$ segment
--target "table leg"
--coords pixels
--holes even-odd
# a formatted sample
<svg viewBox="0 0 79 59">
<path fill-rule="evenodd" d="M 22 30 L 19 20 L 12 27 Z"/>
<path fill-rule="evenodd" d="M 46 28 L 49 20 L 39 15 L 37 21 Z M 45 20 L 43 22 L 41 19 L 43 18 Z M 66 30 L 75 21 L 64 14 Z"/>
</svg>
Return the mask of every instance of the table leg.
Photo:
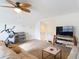
<svg viewBox="0 0 79 59">
<path fill-rule="evenodd" d="M 43 49 L 42 51 L 42 59 L 43 59 Z"/>
<path fill-rule="evenodd" d="M 56 55 L 55 54 L 54 59 L 56 59 Z"/>
<path fill-rule="evenodd" d="M 62 59 L 62 51 L 60 51 L 60 59 Z"/>
</svg>

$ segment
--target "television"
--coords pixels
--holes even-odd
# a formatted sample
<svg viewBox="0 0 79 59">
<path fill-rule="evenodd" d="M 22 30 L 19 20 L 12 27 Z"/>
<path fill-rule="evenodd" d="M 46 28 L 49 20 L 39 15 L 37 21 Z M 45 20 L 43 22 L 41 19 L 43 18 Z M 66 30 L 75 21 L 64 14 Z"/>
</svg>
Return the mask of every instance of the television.
<svg viewBox="0 0 79 59">
<path fill-rule="evenodd" d="M 57 26 L 56 29 L 56 35 L 68 36 L 73 37 L 73 26 Z"/>
</svg>

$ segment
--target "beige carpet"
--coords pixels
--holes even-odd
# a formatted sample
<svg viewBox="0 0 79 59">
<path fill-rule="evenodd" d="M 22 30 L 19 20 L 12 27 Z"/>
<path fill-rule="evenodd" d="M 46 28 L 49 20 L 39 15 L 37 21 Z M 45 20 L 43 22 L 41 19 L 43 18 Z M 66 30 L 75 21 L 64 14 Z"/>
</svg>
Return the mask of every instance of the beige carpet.
<svg viewBox="0 0 79 59">
<path fill-rule="evenodd" d="M 42 49 L 46 48 L 46 47 L 50 46 L 50 44 L 44 41 L 34 40 L 30 40 L 25 43 L 20 45 L 20 47 L 24 49 L 24 50 L 37 57 L 40 59 L 42 59 Z M 67 58 L 69 54 L 71 49 L 70 48 L 66 48 L 66 47 L 59 45 L 55 45 L 62 50 L 62 59 L 67 59 Z M 45 59 L 53 59 L 52 55 L 50 55 L 50 56 Z M 45 53 L 44 56 L 47 56 L 49 54 Z M 58 55 L 56 59 L 59 59 L 59 55 Z"/>
</svg>

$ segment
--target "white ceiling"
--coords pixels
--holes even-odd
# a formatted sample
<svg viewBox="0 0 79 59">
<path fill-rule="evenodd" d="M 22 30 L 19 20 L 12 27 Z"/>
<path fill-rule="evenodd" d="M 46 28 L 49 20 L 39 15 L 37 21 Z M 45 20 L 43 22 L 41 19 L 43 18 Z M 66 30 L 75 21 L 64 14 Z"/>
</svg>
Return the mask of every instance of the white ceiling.
<svg viewBox="0 0 79 59">
<path fill-rule="evenodd" d="M 35 24 L 36 23 L 42 18 L 43 18 L 42 14 L 40 13 L 36 10 L 32 10 L 31 13 L 24 12 L 18 13 L 15 12 L 13 8 L 6 8 L 0 7 L 0 17 L 1 21 L 0 19 L 0 25 L 1 23 L 6 24 L 15 24 L 19 25 L 17 24 L 28 27 L 33 27 Z M 7 0 L 0 0 L 0 6 L 3 5 L 11 5 L 5 1 Z"/>
<path fill-rule="evenodd" d="M 50 15 L 55 16 L 63 14 L 71 13 L 72 12 L 76 12 L 78 10 L 79 6 L 79 0 L 12 0 L 14 1 L 27 2 L 31 3 L 32 5 L 32 9 L 34 9 L 47 16 L 52 16 Z M 6 3 L 6 0 L 2 0 L 4 1 L 0 1 L 0 3 Z"/>
<path fill-rule="evenodd" d="M 13 1 L 28 2 L 32 4 L 32 12 L 28 14 L 29 13 L 20 13 L 18 14 L 14 12 L 14 9 L 8 8 L 2 8 L 0 7 L 0 18 L 1 19 L 0 22 L 1 24 L 1 22 L 4 23 L 18 24 L 18 23 L 24 26 L 29 27 L 27 26 L 33 27 L 34 24 L 35 26 L 37 22 L 41 20 L 44 20 L 44 18 L 49 17 L 53 16 L 51 17 L 58 16 L 64 14 L 75 12 L 77 12 L 79 9 L 78 10 L 79 6 L 79 0 L 13 0 Z M 11 5 L 7 3 L 6 0 L 0 0 L 0 6 L 1 6 L 2 5 Z"/>
<path fill-rule="evenodd" d="M 30 2 L 32 4 L 32 8 L 37 10 L 43 14 L 48 16 L 48 15 L 52 16 L 51 15 L 55 16 L 63 14 L 65 14 L 78 11 L 79 9 L 78 10 L 79 4 L 79 0 L 16 0 L 22 2 L 24 1 L 25 2 L 29 1 L 27 2 Z"/>
</svg>

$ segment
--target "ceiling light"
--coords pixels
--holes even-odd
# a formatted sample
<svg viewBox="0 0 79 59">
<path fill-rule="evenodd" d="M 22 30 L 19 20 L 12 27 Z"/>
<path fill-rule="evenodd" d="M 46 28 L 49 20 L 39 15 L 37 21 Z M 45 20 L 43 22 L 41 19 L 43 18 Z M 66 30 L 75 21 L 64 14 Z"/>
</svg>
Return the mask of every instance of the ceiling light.
<svg viewBox="0 0 79 59">
<path fill-rule="evenodd" d="M 16 10 L 14 11 L 18 13 L 22 12 L 22 10 L 18 8 L 13 9 Z"/>
</svg>

